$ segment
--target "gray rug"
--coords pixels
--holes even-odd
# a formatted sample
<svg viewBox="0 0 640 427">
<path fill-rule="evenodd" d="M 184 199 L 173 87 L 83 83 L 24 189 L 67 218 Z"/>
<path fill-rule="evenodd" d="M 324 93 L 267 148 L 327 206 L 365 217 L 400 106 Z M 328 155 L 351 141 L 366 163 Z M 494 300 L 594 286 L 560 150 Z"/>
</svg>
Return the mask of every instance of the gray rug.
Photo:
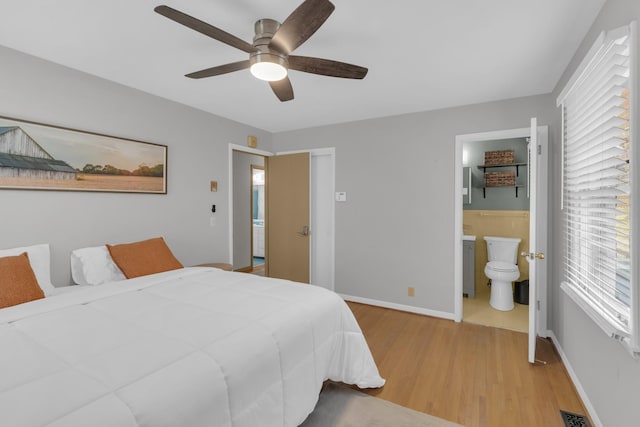
<svg viewBox="0 0 640 427">
<path fill-rule="evenodd" d="M 319 401 L 314 411 L 300 427 L 463 427 L 458 424 L 403 407 L 387 401 L 377 398 L 337 384 L 329 383 L 320 394 Z"/>
</svg>

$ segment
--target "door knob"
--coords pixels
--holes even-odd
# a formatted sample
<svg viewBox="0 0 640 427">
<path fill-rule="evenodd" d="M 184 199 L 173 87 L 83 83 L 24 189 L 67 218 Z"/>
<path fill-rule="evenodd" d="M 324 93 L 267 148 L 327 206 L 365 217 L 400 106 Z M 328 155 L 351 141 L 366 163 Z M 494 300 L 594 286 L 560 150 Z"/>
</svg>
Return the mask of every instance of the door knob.
<svg viewBox="0 0 640 427">
<path fill-rule="evenodd" d="M 528 258 L 529 260 L 538 259 L 545 259 L 545 257 L 544 253 L 532 253 L 534 252 L 529 253 L 524 251 L 522 253 L 521 251 L 521 256 Z"/>
<path fill-rule="evenodd" d="M 302 232 L 297 233 L 304 236 L 308 236 L 309 234 L 309 226 L 305 226 L 307 225 L 303 226 Z"/>
</svg>

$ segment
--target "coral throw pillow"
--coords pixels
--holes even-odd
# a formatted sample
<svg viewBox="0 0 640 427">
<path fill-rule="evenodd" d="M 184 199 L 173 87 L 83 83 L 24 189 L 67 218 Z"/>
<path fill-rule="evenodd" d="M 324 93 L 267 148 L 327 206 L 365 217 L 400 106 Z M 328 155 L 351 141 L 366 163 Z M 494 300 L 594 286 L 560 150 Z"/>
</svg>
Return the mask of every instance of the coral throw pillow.
<svg viewBox="0 0 640 427">
<path fill-rule="evenodd" d="M 113 260 L 127 278 L 133 278 L 161 272 L 183 268 L 183 266 L 174 256 L 166 244 L 162 237 L 143 241 L 125 244 L 113 245 L 106 245 L 110 253 Z"/>
<path fill-rule="evenodd" d="M 46 297 L 39 286 L 35 275 L 31 267 L 28 255 L 26 252 L 19 255 L 0 258 L 0 308 L 4 308 L 39 299 Z"/>
</svg>

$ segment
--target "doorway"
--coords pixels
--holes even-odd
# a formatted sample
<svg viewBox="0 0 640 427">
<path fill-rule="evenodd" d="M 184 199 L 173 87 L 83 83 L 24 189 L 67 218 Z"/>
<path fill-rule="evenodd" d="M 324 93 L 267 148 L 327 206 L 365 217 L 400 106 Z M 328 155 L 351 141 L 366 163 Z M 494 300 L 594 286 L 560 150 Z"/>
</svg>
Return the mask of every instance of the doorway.
<svg viewBox="0 0 640 427">
<path fill-rule="evenodd" d="M 254 185 L 254 181 L 259 178 L 254 178 L 254 171 L 264 171 L 265 154 L 242 152 L 244 151 L 233 150 L 231 158 L 233 187 L 230 206 L 232 207 L 231 218 L 233 224 L 231 229 L 232 233 L 232 257 L 231 262 L 234 271 L 253 272 L 254 268 L 254 251 L 260 249 L 257 240 L 260 231 L 253 225 L 259 223 L 253 218 L 257 213 L 262 219 L 262 230 L 264 230 L 264 205 L 260 211 L 260 201 L 264 202 L 264 181 L 262 186 Z M 264 269 L 264 262 L 260 264 Z M 254 208 L 254 199 L 257 203 Z M 264 261 L 264 254 L 261 259 Z"/>
<path fill-rule="evenodd" d="M 237 230 L 237 226 L 242 219 L 237 214 L 234 204 L 234 194 L 242 188 L 243 184 L 235 179 L 236 171 L 240 166 L 234 164 L 234 156 L 246 155 L 251 156 L 259 156 L 263 159 L 271 156 L 307 152 L 310 156 L 310 210 L 311 232 L 309 265 L 310 269 L 310 283 L 333 290 L 335 281 L 335 203 L 334 199 L 335 187 L 335 148 L 324 148 L 274 153 L 233 144 L 229 144 L 228 148 L 229 180 L 229 193 L 228 197 L 230 209 L 229 220 L 229 258 L 235 270 L 236 265 L 241 263 L 235 259 L 238 251 L 237 246 L 244 246 L 246 241 L 250 241 L 245 232 Z M 265 245 L 268 238 L 268 229 L 265 229 Z M 253 199 L 248 196 L 240 199 L 247 201 Z M 251 187 L 248 181 L 245 188 Z M 265 254 L 268 263 L 268 250 Z M 265 186 L 269 185 L 267 176 Z M 249 220 L 252 214 L 248 213 Z"/>
<path fill-rule="evenodd" d="M 528 299 L 520 297 L 524 288 L 528 289 L 529 263 L 520 253 L 529 247 L 530 209 L 528 174 L 528 137 L 495 140 L 477 141 L 468 141 L 463 144 L 463 170 L 465 174 L 463 204 L 463 320 L 466 322 L 512 330 L 524 333 L 528 333 Z M 491 305 L 490 298 L 495 291 L 490 280 L 483 271 L 489 259 L 485 237 L 494 237 L 518 239 L 518 243 L 514 244 L 512 257 L 519 277 L 515 278 L 514 291 L 517 297 L 510 301 L 503 301 L 507 306 L 511 303 L 511 309 L 498 310 Z M 495 162 L 501 164 L 492 167 Z M 511 164 L 517 166 L 504 166 Z"/>
<path fill-rule="evenodd" d="M 529 362 L 534 364 L 536 336 L 550 336 L 547 328 L 547 272 L 548 264 L 543 260 L 547 247 L 548 170 L 548 126 L 537 126 L 537 120 L 533 117 L 530 128 L 524 128 L 455 136 L 454 192 L 454 240 L 454 321 L 462 321 L 463 313 L 463 166 L 463 147 L 465 143 L 476 141 L 499 140 L 514 138 L 531 138 L 531 147 L 528 162 L 531 166 L 528 173 L 530 196 L 530 247 L 519 249 L 527 253 L 526 259 L 529 263 L 530 277 L 528 313 Z"/>
</svg>

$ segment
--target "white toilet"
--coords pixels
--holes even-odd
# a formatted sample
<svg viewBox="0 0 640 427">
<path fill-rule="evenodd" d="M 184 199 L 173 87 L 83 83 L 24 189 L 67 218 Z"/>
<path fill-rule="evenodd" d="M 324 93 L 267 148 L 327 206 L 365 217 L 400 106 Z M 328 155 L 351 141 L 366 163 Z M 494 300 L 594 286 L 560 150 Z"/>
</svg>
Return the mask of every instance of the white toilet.
<svg viewBox="0 0 640 427">
<path fill-rule="evenodd" d="M 514 306 L 512 282 L 518 279 L 520 274 L 517 264 L 518 249 L 521 239 L 501 237 L 485 236 L 484 238 L 487 244 L 488 260 L 484 270 L 485 275 L 491 280 L 491 284 L 490 305 L 497 310 L 506 311 L 512 310 Z"/>
</svg>

